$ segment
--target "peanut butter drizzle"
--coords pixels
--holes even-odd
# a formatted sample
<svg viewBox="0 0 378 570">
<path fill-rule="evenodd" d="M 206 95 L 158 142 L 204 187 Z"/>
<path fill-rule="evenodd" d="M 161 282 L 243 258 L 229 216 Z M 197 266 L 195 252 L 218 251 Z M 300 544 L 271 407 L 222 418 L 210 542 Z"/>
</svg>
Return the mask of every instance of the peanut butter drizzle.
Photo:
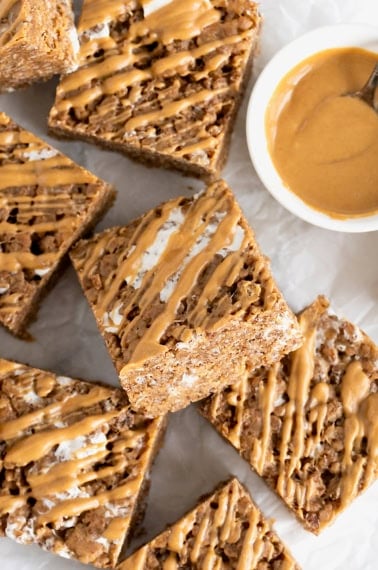
<svg viewBox="0 0 378 570">
<path fill-rule="evenodd" d="M 173 0 L 166 5 L 162 7 L 143 19 L 133 24 L 130 29 L 131 37 L 134 38 L 141 36 L 151 35 L 160 38 L 165 45 L 175 40 L 187 40 L 199 35 L 204 28 L 220 21 L 221 12 L 212 7 L 210 0 Z"/>
<path fill-rule="evenodd" d="M 138 128 L 157 121 L 158 120 L 167 118 L 178 114 L 191 106 L 207 101 L 219 95 L 226 93 L 227 88 L 222 89 L 212 90 L 204 89 L 185 98 L 167 104 L 157 111 L 153 111 L 149 113 L 138 115 L 128 120 L 125 126 L 125 130 L 128 132 L 133 131 Z"/>
<path fill-rule="evenodd" d="M 86 0 L 84 9 L 78 27 L 78 32 L 82 33 L 86 30 L 90 29 L 97 25 L 110 22 L 125 14 L 127 12 L 128 4 L 125 0 L 113 0 L 109 2 L 105 0 Z"/>
<path fill-rule="evenodd" d="M 225 566 L 218 550 L 228 544 L 235 544 L 239 542 L 242 531 L 242 525 L 246 517 L 249 526 L 243 537 L 238 558 L 237 570 L 249 570 L 256 567 L 264 555 L 265 547 L 271 542 L 272 538 L 265 535 L 272 530 L 252 503 L 247 513 L 240 516 L 237 511 L 239 501 L 248 498 L 237 481 L 233 480 L 210 498 L 205 504 L 192 511 L 162 535 L 140 549 L 120 566 L 120 570 L 144 570 L 149 552 L 154 552 L 155 546 L 160 550 L 165 547 L 169 553 L 163 564 L 163 570 L 178 570 L 182 564 L 181 555 L 191 563 L 202 570 L 219 570 Z M 284 550 L 282 559 L 287 570 L 295 568 L 294 561 L 288 552 Z M 195 524 L 199 525 L 190 551 L 187 542 L 190 534 Z M 210 509 L 210 502 L 218 502 L 216 510 Z"/>
<path fill-rule="evenodd" d="M 28 428 L 38 424 L 47 420 L 51 420 L 64 414 L 68 414 L 77 410 L 94 405 L 105 399 L 111 395 L 111 390 L 96 385 L 88 394 L 76 395 L 65 400 L 56 402 L 15 419 L 0 425 L 0 436 L 4 439 L 12 439 L 18 437 Z M 30 447 L 28 442 L 28 447 Z"/>
<path fill-rule="evenodd" d="M 25 501 L 24 497 L 10 496 L 0 496 L 0 513 L 3 514 L 10 513 L 19 508 L 23 507 L 25 503 Z"/>
<path fill-rule="evenodd" d="M 243 426 L 243 420 L 244 404 L 247 393 L 248 383 L 248 379 L 246 373 L 241 380 L 231 391 L 227 396 L 227 403 L 235 409 L 235 423 L 234 427 L 230 429 L 227 436 L 230 442 L 238 449 L 240 449 L 241 438 L 241 434 Z"/>
<path fill-rule="evenodd" d="M 133 23 L 130 29 L 130 37 L 134 39 L 140 36 L 153 35 L 162 39 L 165 44 L 177 39 L 189 39 L 199 34 L 203 28 L 220 20 L 220 12 L 213 8 L 210 0 L 173 0 L 167 5 L 162 7 L 141 20 Z M 87 0 L 84 9 L 78 28 L 80 34 L 98 25 L 112 22 L 126 13 L 128 7 L 124 0 L 113 0 L 111 4 L 107 3 L 102 0 Z"/>
<path fill-rule="evenodd" d="M 136 83 L 162 75 L 168 71 L 174 71 L 181 67 L 194 63 L 197 58 L 203 57 L 221 47 L 225 45 L 231 45 L 248 38 L 249 32 L 243 32 L 239 35 L 230 36 L 221 40 L 214 40 L 198 47 L 166 56 L 153 62 L 150 68 L 141 70 L 137 69 L 125 71 L 123 74 L 118 72 L 138 62 L 140 56 L 134 53 L 131 47 L 124 46 L 122 54 L 111 55 L 103 61 L 80 69 L 63 78 L 57 89 L 57 94 L 63 97 L 68 93 L 77 91 L 83 85 L 91 84 L 94 80 L 102 80 L 101 88 L 97 86 L 78 95 L 80 99 L 86 92 L 89 100 L 81 99 L 83 107 L 98 96 L 104 94 L 110 95 L 122 90 Z M 224 54 L 220 54 L 205 62 L 203 74 L 213 71 L 223 63 Z M 60 110 L 66 110 L 78 103 L 79 99 L 71 98 L 60 101 L 56 107 Z"/>
<path fill-rule="evenodd" d="M 176 557 L 172 552 L 167 559 L 163 562 L 163 570 L 177 570 L 178 568 Z"/>
<path fill-rule="evenodd" d="M 238 43 L 250 38 L 255 30 L 247 30 L 221 40 L 209 41 L 193 49 L 166 55 L 142 69 L 135 68 L 130 70 L 130 66 L 137 66 L 141 58 L 146 56 L 140 48 L 157 40 L 164 45 L 168 45 L 175 40 L 189 40 L 197 36 L 208 26 L 220 22 L 221 11 L 214 8 L 210 0 L 173 0 L 140 20 L 132 22 L 126 40 L 118 46 L 112 39 L 110 29 L 104 37 L 89 39 L 96 26 L 103 26 L 116 21 L 127 13 L 128 7 L 122 2 L 112 2 L 111 7 L 100 1 L 88 0 L 84 5 L 83 13 L 79 26 L 79 32 L 82 36 L 81 40 L 80 60 L 83 64 L 79 70 L 63 78 L 57 90 L 57 99 L 51 117 L 61 113 L 67 113 L 73 108 L 83 109 L 105 95 L 122 94 L 122 105 L 126 110 L 112 119 L 113 125 L 121 124 L 120 132 L 113 131 L 100 134 L 106 139 L 133 133 L 137 129 L 143 127 L 150 123 L 156 123 L 173 116 L 195 105 L 200 104 L 216 97 L 222 97 L 230 92 L 230 87 L 209 90 L 203 89 L 186 97 L 160 105 L 159 109 L 130 116 L 139 95 L 139 85 L 143 82 L 152 80 L 169 72 L 171 74 L 193 64 L 197 58 L 205 57 L 204 69 L 195 76 L 198 81 L 222 66 L 230 54 L 216 54 L 212 57 L 206 58 L 212 52 L 223 46 Z M 210 151 L 219 144 L 216 137 L 207 135 L 206 139 L 189 141 L 187 152 L 177 145 L 168 151 L 182 156 L 200 151 Z M 110 54 L 101 62 L 87 60 L 100 49 Z"/>
<path fill-rule="evenodd" d="M 378 397 L 376 393 L 369 394 L 370 386 L 370 381 L 364 372 L 359 361 L 353 361 L 349 366 L 342 380 L 341 391 L 341 397 L 346 418 L 344 426 L 344 445 L 343 476 L 341 490 L 341 510 L 357 495 L 361 484 L 365 489 L 378 474 Z M 368 442 L 367 457 L 360 456 L 355 459 L 353 457 L 355 451 L 361 449 L 362 437 L 366 437 Z"/>
<path fill-rule="evenodd" d="M 76 516 L 87 510 L 94 509 L 107 504 L 110 502 L 129 498 L 137 492 L 140 485 L 140 479 L 137 477 L 122 485 L 110 490 L 102 492 L 94 496 L 66 500 L 63 502 L 54 506 L 45 514 L 38 516 L 38 524 L 43 525 L 64 519 L 66 517 Z M 116 469 L 112 469 L 112 474 L 118 473 Z"/>
<path fill-rule="evenodd" d="M 146 545 L 137 550 L 134 554 L 127 559 L 120 565 L 119 570 L 144 570 L 147 557 L 150 548 L 150 544 L 146 544 Z"/>
<path fill-rule="evenodd" d="M 58 504 L 47 513 L 39 517 L 38 522 L 41 524 L 45 524 L 58 521 L 67 516 L 74 516 L 86 510 L 101 506 L 105 506 L 113 501 L 123 500 L 137 495 L 139 489 L 149 463 L 149 447 L 154 445 L 154 440 L 156 437 L 156 424 L 153 421 L 144 431 L 140 431 L 137 435 L 131 431 L 128 440 L 130 446 L 138 447 L 142 442 L 146 439 L 145 445 L 146 449 L 141 456 L 138 463 L 138 472 L 130 475 L 125 483 L 113 489 L 102 492 L 93 497 L 67 500 L 60 504 Z M 116 454 L 116 459 L 113 465 L 105 468 L 97 472 L 90 472 L 84 475 L 76 477 L 78 484 L 82 484 L 81 479 L 85 482 L 99 478 L 107 478 L 124 471 L 127 466 L 127 458 L 125 454 L 125 447 L 113 452 Z M 131 509 L 129 514 L 116 521 L 113 525 L 108 527 L 109 534 L 107 538 L 113 541 L 117 530 L 121 530 L 128 526 L 132 513 Z M 96 464 L 96 456 L 91 463 Z M 74 471 L 79 472 L 77 464 Z"/>
<path fill-rule="evenodd" d="M 186 297 L 196 282 L 202 270 L 206 265 L 221 249 L 227 245 L 234 229 L 240 218 L 240 211 L 235 206 L 220 223 L 209 244 L 187 264 L 179 278 L 175 289 L 166 303 L 164 310 L 145 333 L 142 341 L 136 347 L 128 363 L 121 371 L 121 375 L 127 373 L 128 367 L 138 366 L 150 357 L 166 351 L 166 348 L 159 343 L 160 339 L 169 326 L 173 322 L 179 305 L 182 299 Z M 141 303 L 143 310 L 148 307 L 156 294 L 155 283 L 159 283 L 159 277 L 164 282 L 165 267 L 155 272 L 157 276 Z M 204 311 L 198 314 L 193 313 L 193 327 L 200 327 L 205 317 Z M 218 292 L 224 281 L 225 274 L 221 273 L 222 280 L 218 279 L 218 275 L 214 273 L 211 278 L 216 279 L 216 288 Z M 181 241 L 177 233 L 175 247 L 179 246 L 177 242 L 187 240 L 190 234 L 185 232 L 185 225 L 181 234 Z M 176 256 L 175 263 L 179 262 L 180 254 Z M 181 255 L 186 252 L 184 246 Z M 168 257 L 168 250 L 163 256 Z M 177 263 L 176 270 L 180 267 Z"/>
<path fill-rule="evenodd" d="M 119 415 L 119 412 L 111 412 L 97 416 L 93 416 L 84 419 L 70 426 L 52 431 L 37 433 L 28 437 L 27 439 L 16 442 L 7 452 L 4 459 L 4 464 L 6 467 L 13 466 L 24 466 L 32 461 L 36 461 L 48 453 L 54 446 L 66 441 L 82 435 L 86 435 L 97 429 L 112 419 Z"/>
<path fill-rule="evenodd" d="M 263 473 L 266 463 L 272 459 L 267 455 L 271 438 L 271 414 L 274 407 L 274 401 L 277 379 L 277 375 L 279 368 L 279 363 L 275 363 L 269 371 L 267 383 L 261 391 L 260 389 L 259 401 L 261 402 L 262 416 L 262 429 L 261 438 L 254 438 L 251 454 L 251 462 L 257 473 L 261 476 Z M 244 407 L 245 396 L 243 401 L 238 404 Z"/>
<path fill-rule="evenodd" d="M 1 190 L 14 187 L 37 185 L 55 187 L 72 184 L 96 183 L 97 179 L 87 171 L 74 163 L 67 157 L 63 155 L 26 130 L 18 129 L 15 124 L 13 130 L 0 131 L 0 186 Z M 23 160 L 23 163 L 9 163 L 1 164 L 1 159 L 3 151 L 6 156 L 16 156 Z M 0 113 L 0 127 L 8 128 L 11 123 L 10 119 L 4 113 Z M 28 155 L 42 152 L 42 157 L 31 160 Z M 18 197 L 28 202 L 28 196 Z M 45 199 L 52 200 L 52 196 L 47 194 Z M 28 145 L 21 148 L 12 148 L 21 145 Z M 44 198 L 42 194 L 39 199 L 42 203 Z M 43 158 L 43 153 L 47 153 L 47 157 Z M 64 193 L 59 196 L 64 199 Z M 1 147 L 6 147 L 4 152 Z"/>
<path fill-rule="evenodd" d="M 170 529 L 168 541 L 168 548 L 172 551 L 179 554 L 184 547 L 185 542 L 187 535 L 192 529 L 196 519 L 196 512 L 192 511 L 180 521 L 180 523 L 176 524 Z"/>
<path fill-rule="evenodd" d="M 289 401 L 287 405 L 283 427 L 280 451 L 280 469 L 277 485 L 277 492 L 293 501 L 295 493 L 301 492 L 300 488 L 291 478 L 292 473 L 299 468 L 299 461 L 306 453 L 310 454 L 316 445 L 320 443 L 322 430 L 326 416 L 326 407 L 330 388 L 327 384 L 319 383 L 310 391 L 310 382 L 313 377 L 315 358 L 315 342 L 316 325 L 310 321 L 306 322 L 306 312 L 300 316 L 300 322 L 305 339 L 304 345 L 293 353 L 288 388 Z M 343 468 L 341 476 L 341 498 L 340 511 L 356 496 L 362 476 L 364 476 L 363 487 L 367 486 L 377 474 L 377 459 L 374 454 L 378 448 L 377 422 L 366 426 L 360 416 L 361 402 L 369 405 L 372 395 L 368 395 L 370 387 L 370 379 L 363 373 L 360 361 L 353 361 L 348 367 L 342 381 L 341 398 L 346 417 L 344 428 L 345 434 Z M 317 422 L 316 436 L 308 437 L 306 433 L 304 413 L 305 404 L 309 396 L 317 405 L 311 410 L 309 420 Z M 363 436 L 368 437 L 370 453 L 366 459 L 361 456 L 353 461 L 352 456 L 355 447 L 359 450 Z M 306 496 L 311 494 L 312 479 L 310 478 L 297 499 L 299 506 L 306 505 Z M 287 465 L 288 445 L 292 445 L 292 451 Z M 292 429 L 294 416 L 296 428 L 293 436 Z"/>
<path fill-rule="evenodd" d="M 15 273 L 23 268 L 28 269 L 33 269 L 49 267 L 56 261 L 56 253 L 47 253 L 36 256 L 33 253 L 18 251 L 14 252 L 4 253 L 0 252 L 0 270 L 12 273 Z"/>
<path fill-rule="evenodd" d="M 263 542 L 257 538 L 257 534 L 258 530 L 257 526 L 260 517 L 257 509 L 253 509 L 249 515 L 249 526 L 246 533 L 243 544 L 241 555 L 240 555 L 236 570 L 248 570 L 253 567 L 253 564 L 257 565 L 259 559 L 262 553 Z"/>
<path fill-rule="evenodd" d="M 37 389 L 35 379 L 35 374 L 29 372 L 27 368 L 22 368 L 24 367 L 20 366 L 15 369 L 9 368 L 6 373 L 6 376 L 11 376 L 13 381 L 17 382 L 17 388 L 16 392 L 13 397 L 16 399 L 28 400 L 28 397 L 32 396 L 32 399 L 38 400 L 39 396 L 37 393 Z M 38 397 L 36 398 L 34 397 L 33 392 Z M 0 371 L 0 378 L 2 375 Z"/>
<path fill-rule="evenodd" d="M 125 534 L 127 527 L 129 523 L 129 517 L 123 517 L 121 518 L 117 517 L 113 518 L 104 532 L 103 537 L 110 541 L 115 541 L 119 540 L 119 538 Z"/>
<path fill-rule="evenodd" d="M 79 71 L 81 66 L 88 65 L 88 61 L 91 57 L 93 60 L 93 55 L 100 50 L 104 50 L 104 52 L 109 52 L 117 50 L 117 42 L 110 37 L 105 37 L 90 39 L 87 40 L 88 37 L 82 36 L 82 41 L 79 53 L 77 57 L 78 59 Z M 58 85 L 57 92 L 58 94 L 59 87 Z"/>
<path fill-rule="evenodd" d="M 56 385 L 56 380 L 54 376 L 44 375 L 45 376 L 40 376 L 36 381 L 36 392 L 39 397 L 44 398 L 49 395 Z"/>
<path fill-rule="evenodd" d="M 0 190 L 8 188 L 24 186 L 32 186 L 36 185 L 52 187 L 58 187 L 62 185 L 92 183 L 95 179 L 84 170 L 78 167 L 65 156 L 61 155 L 41 160 L 27 161 L 21 164 L 2 164 L 0 167 Z"/>
<path fill-rule="evenodd" d="M 280 451 L 280 470 L 277 485 L 277 491 L 283 496 L 291 496 L 294 491 L 295 486 L 292 480 L 291 476 L 304 452 L 305 428 L 304 408 L 308 397 L 310 382 L 313 377 L 315 361 L 315 351 L 316 329 L 315 324 L 308 318 L 306 313 L 302 313 L 299 318 L 299 324 L 305 340 L 302 347 L 292 353 L 290 372 L 287 391 L 289 401 L 286 406 L 285 417 L 282 428 Z M 292 447 L 288 467 L 286 462 L 288 457 L 289 445 Z M 294 420 L 295 422 L 295 430 L 293 434 Z"/>
<path fill-rule="evenodd" d="M 166 351 L 167 347 L 159 343 L 161 338 L 170 325 L 174 323 L 177 310 L 182 299 L 188 296 L 197 281 L 199 274 L 214 256 L 221 255 L 223 259 L 210 277 L 196 306 L 188 316 L 193 327 L 211 328 L 211 317 L 207 311 L 208 305 L 225 285 L 230 286 L 239 274 L 245 258 L 240 254 L 250 243 L 250 234 L 239 224 L 241 213 L 234 200 L 227 206 L 228 193 L 217 190 L 215 186 L 190 204 L 188 211 L 182 212 L 179 205 L 181 198 L 168 202 L 161 207 L 159 218 L 152 212 L 142 219 L 129 240 L 130 245 L 125 251 L 125 255 L 119 260 L 116 270 L 105 277 L 103 287 L 99 294 L 94 310 L 99 323 L 104 327 L 104 319 L 110 317 L 108 312 L 116 300 L 120 289 L 125 281 L 132 287 L 138 278 L 144 253 L 153 247 L 158 235 L 167 224 L 174 224 L 170 217 L 182 217 L 182 223 L 177 222 L 165 244 L 159 244 L 159 253 L 155 262 L 139 277 L 140 285 L 119 309 L 120 314 L 127 315 L 133 306 L 139 306 L 139 314 L 127 323 L 125 316 L 116 327 L 120 338 L 125 340 L 144 317 L 154 300 L 164 289 L 171 280 L 174 284 L 161 312 L 137 344 L 128 362 L 121 371 L 121 375 L 140 365 L 147 359 Z M 113 232 L 105 232 L 99 235 L 84 259 L 74 260 L 83 282 L 95 271 L 99 256 L 104 251 L 109 240 L 113 238 Z M 253 298 L 247 289 L 241 296 L 240 311 L 246 310 Z M 235 250 L 229 250 L 237 230 L 242 236 Z M 217 326 L 221 326 L 231 318 L 225 306 L 225 316 L 217 318 Z"/>
<path fill-rule="evenodd" d="M 327 409 L 327 403 L 329 399 L 330 391 L 330 385 L 324 382 L 318 382 L 313 388 L 310 395 L 313 402 L 313 407 L 310 413 L 309 420 L 312 425 L 316 420 L 316 433 L 312 438 L 308 437 L 305 448 L 305 455 L 307 456 L 312 454 L 314 449 L 320 444 L 322 431 L 326 419 Z"/>
<path fill-rule="evenodd" d="M 227 255 L 222 263 L 213 271 L 212 279 L 207 282 L 200 297 L 197 302 L 197 307 L 193 310 L 192 319 L 196 326 L 202 327 L 213 331 L 224 326 L 226 319 L 222 318 L 211 324 L 211 316 L 207 316 L 207 306 L 209 302 L 213 301 L 216 297 L 222 284 L 230 288 L 237 279 L 244 264 L 244 258 L 240 255 L 240 251 L 236 251 Z M 240 289 L 242 293 L 238 307 L 235 303 L 233 311 L 233 318 L 236 319 L 248 309 L 248 307 L 260 297 L 260 287 L 248 284 L 247 288 Z M 229 294 L 228 292 L 217 301 L 218 307 L 225 306 L 225 314 L 229 301 Z M 243 240 L 240 246 L 242 252 L 248 245 L 248 232 L 245 231 Z"/>
<path fill-rule="evenodd" d="M 53 496 L 75 486 L 82 485 L 95 479 L 101 476 L 96 472 L 80 472 L 83 470 L 104 459 L 108 453 L 105 447 L 106 443 L 102 443 L 103 449 L 84 458 L 78 458 L 53 465 L 47 472 L 28 475 L 28 482 L 32 489 L 33 498 L 45 498 L 46 495 Z M 93 446 L 86 446 L 86 450 L 90 449 L 92 453 Z"/>
<path fill-rule="evenodd" d="M 0 378 L 6 376 L 10 373 L 15 372 L 13 371 L 19 370 L 23 368 L 20 364 L 10 361 L 6 360 L 0 358 Z"/>
</svg>

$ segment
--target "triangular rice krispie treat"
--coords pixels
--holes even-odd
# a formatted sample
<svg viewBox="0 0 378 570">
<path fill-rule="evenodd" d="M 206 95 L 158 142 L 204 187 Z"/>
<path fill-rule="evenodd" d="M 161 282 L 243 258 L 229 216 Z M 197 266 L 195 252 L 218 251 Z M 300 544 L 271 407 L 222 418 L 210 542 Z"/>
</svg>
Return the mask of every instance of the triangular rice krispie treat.
<svg viewBox="0 0 378 570">
<path fill-rule="evenodd" d="M 83 10 L 78 28 L 80 41 L 79 68 L 62 79 L 57 91 L 55 104 L 50 113 L 49 125 L 52 131 L 59 135 L 81 138 L 124 152 L 137 159 L 160 166 L 180 169 L 186 173 L 206 178 L 217 178 L 227 155 L 229 141 L 237 109 L 252 66 L 252 59 L 256 49 L 260 20 L 256 4 L 250 0 L 144 0 L 138 1 L 84 0 Z"/>
<path fill-rule="evenodd" d="M 63 258 L 73 243 L 93 226 L 114 200 L 114 192 L 110 186 L 87 171 L 34 135 L 18 126 L 6 114 L 0 113 L 0 323 L 17 335 L 24 335 L 26 325 L 36 312 L 40 298 L 53 275 L 59 267 Z"/>
<path fill-rule="evenodd" d="M 273 530 L 270 522 L 266 521 L 258 508 L 253 502 L 247 492 L 237 479 L 233 479 L 226 484 L 221 486 L 210 496 L 204 499 L 191 511 L 176 523 L 137 551 L 129 558 L 118 566 L 116 570 L 197 570 L 201 569 L 232 570 L 260 570 L 264 569 L 287 570 L 297 570 L 299 567 Z"/>
<path fill-rule="evenodd" d="M 370 338 L 354 325 L 328 311 L 328 302 L 324 297 L 320 297 L 300 314 L 299 321 L 305 340 L 303 346 L 272 367 L 257 369 L 239 383 L 201 403 L 201 412 L 282 498 L 308 530 L 318 533 L 328 524 L 378 477 L 378 348 Z"/>
<path fill-rule="evenodd" d="M 122 383 L 134 407 L 148 414 L 155 415 L 182 408 L 239 379 L 245 367 L 271 363 L 299 345 L 302 339 L 296 319 L 288 307 L 272 277 L 268 261 L 260 252 L 254 236 L 232 193 L 223 181 L 219 181 L 192 198 L 179 197 L 157 207 L 125 227 L 112 228 L 87 240 L 80 241 L 70 255 Z"/>
<path fill-rule="evenodd" d="M 100 567 L 115 567 L 122 547 L 130 532 L 148 487 L 148 472 L 159 446 L 164 429 L 165 419 L 149 420 L 132 412 L 123 391 L 113 388 L 60 376 L 20 364 L 0 359 L 0 467 L 2 476 L 0 486 L 0 534 L 24 544 L 36 543 L 48 551 Z"/>
</svg>

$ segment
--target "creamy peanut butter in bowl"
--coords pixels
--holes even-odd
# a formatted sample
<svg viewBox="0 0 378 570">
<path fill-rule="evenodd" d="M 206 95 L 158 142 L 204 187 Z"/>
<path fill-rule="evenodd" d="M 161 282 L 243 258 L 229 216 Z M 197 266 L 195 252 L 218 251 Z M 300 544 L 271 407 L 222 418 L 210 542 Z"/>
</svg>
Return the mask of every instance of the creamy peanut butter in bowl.
<svg viewBox="0 0 378 570">
<path fill-rule="evenodd" d="M 251 94 L 246 123 L 249 153 L 258 175 L 270 193 L 289 211 L 308 222 L 327 229 L 348 232 L 362 232 L 378 230 L 378 92 L 375 97 L 375 109 L 359 99 L 347 95 L 362 88 L 378 60 L 378 29 L 367 25 L 346 24 L 318 28 L 293 41 L 277 53 L 267 65 L 259 77 Z"/>
</svg>

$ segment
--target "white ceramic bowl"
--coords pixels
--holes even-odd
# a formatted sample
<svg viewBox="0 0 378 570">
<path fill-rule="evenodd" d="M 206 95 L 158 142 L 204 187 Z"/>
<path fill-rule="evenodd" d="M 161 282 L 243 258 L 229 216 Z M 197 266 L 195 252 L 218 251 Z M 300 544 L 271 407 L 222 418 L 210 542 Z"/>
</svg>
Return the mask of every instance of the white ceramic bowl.
<svg viewBox="0 0 378 570">
<path fill-rule="evenodd" d="M 378 215 L 374 215 L 342 219 L 333 218 L 310 207 L 285 186 L 275 168 L 268 150 L 265 128 L 265 114 L 268 103 L 276 87 L 282 78 L 295 66 L 309 56 L 325 49 L 343 47 L 360 47 L 378 53 L 378 28 L 366 25 L 340 24 L 316 29 L 298 38 L 279 51 L 266 66 L 260 75 L 255 85 L 250 98 L 247 114 L 246 124 L 248 148 L 253 163 L 258 175 L 268 190 L 284 207 L 297 216 L 310 223 L 326 229 L 347 232 L 364 232 L 378 230 Z"/>
</svg>

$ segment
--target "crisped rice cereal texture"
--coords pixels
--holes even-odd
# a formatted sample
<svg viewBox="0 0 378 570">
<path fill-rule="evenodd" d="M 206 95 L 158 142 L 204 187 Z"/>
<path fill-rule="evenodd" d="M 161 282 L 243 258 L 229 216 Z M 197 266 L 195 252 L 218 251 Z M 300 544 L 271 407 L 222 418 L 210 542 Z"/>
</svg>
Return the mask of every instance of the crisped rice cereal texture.
<svg viewBox="0 0 378 570">
<path fill-rule="evenodd" d="M 201 412 L 280 496 L 308 530 L 318 533 L 328 524 L 377 478 L 378 430 L 378 347 L 358 327 L 330 312 L 326 298 L 320 297 L 301 313 L 299 320 L 305 340 L 303 346 L 270 368 L 260 368 L 237 384 L 201 403 Z"/>
<path fill-rule="evenodd" d="M 262 570 L 266 569 L 283 570 L 298 570 L 299 568 L 289 552 L 272 529 L 271 523 L 266 520 L 247 492 L 237 479 L 233 479 L 221 486 L 210 496 L 204 499 L 190 512 L 150 542 L 138 550 L 124 562 L 118 566 L 116 570 L 194 570 L 213 568 L 219 570 Z"/>
<path fill-rule="evenodd" d="M 120 378 L 133 406 L 144 413 L 155 415 L 182 408 L 190 403 L 239 380 L 247 364 L 252 367 L 273 362 L 299 345 L 301 338 L 297 321 L 285 302 L 272 277 L 267 259 L 261 254 L 251 231 L 232 193 L 223 181 L 219 181 L 194 197 L 174 199 L 159 206 L 125 227 L 112 228 L 87 240 L 81 240 L 70 255 Z"/>
<path fill-rule="evenodd" d="M 79 47 L 77 34 L 74 24 L 71 0 L 6 0 L 0 3 L 0 92 L 26 86 L 38 80 L 45 80 L 54 75 L 70 71 L 76 67 L 77 52 Z"/>
<path fill-rule="evenodd" d="M 118 150 L 146 163 L 176 169 L 207 180 L 217 178 L 227 155 L 229 141 L 237 109 L 252 67 L 252 62 L 256 49 L 260 23 L 257 5 L 250 0 L 197 0 L 145 1 L 84 0 L 83 11 L 79 25 L 80 48 L 78 69 L 61 80 L 49 120 L 50 130 L 59 136 L 80 138 Z"/>
<path fill-rule="evenodd" d="M 148 471 L 159 446 L 164 429 L 165 418 L 149 420 L 131 410 L 124 392 L 117 389 L 60 376 L 20 364 L 0 359 L 0 466 L 2 475 L 0 487 L 0 534 L 23 544 L 37 544 L 46 550 L 102 568 L 115 567 L 124 542 L 128 537 L 139 508 L 139 504 L 148 486 Z"/>
<path fill-rule="evenodd" d="M 0 113 L 0 323 L 15 335 L 26 336 L 26 326 L 36 312 L 41 297 L 56 276 L 66 253 L 75 241 L 93 227 L 113 201 L 114 193 L 111 187 L 35 136 L 17 125 L 6 114 Z"/>
</svg>

